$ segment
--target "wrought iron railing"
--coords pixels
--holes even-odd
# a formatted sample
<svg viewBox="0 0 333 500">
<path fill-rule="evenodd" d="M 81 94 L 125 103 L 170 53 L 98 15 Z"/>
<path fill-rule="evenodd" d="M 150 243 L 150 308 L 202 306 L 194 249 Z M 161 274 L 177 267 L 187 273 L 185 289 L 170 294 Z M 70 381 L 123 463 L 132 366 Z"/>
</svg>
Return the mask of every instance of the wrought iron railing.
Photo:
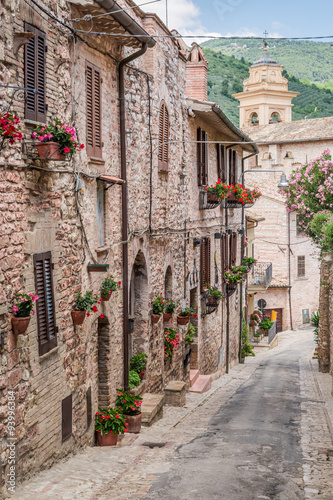
<svg viewBox="0 0 333 500">
<path fill-rule="evenodd" d="M 200 210 L 211 209 L 217 208 L 221 203 L 222 202 L 221 198 L 217 195 L 213 195 L 209 193 L 206 191 L 204 186 L 199 187 L 199 208 Z"/>
<path fill-rule="evenodd" d="M 268 333 L 268 343 L 270 344 L 274 339 L 277 333 L 277 321 L 274 321 L 273 324 Z"/>
<path fill-rule="evenodd" d="M 272 279 L 272 263 L 264 262 L 257 262 L 253 267 L 250 273 L 249 280 L 249 286 L 256 286 L 267 287 L 270 283 Z"/>
</svg>

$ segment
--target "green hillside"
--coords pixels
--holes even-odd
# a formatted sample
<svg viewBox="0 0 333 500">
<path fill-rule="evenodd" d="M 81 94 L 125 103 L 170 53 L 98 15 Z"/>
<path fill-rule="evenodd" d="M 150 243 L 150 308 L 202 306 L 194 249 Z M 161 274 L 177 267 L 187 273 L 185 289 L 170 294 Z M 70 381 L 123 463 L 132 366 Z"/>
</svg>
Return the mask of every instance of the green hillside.
<svg viewBox="0 0 333 500">
<path fill-rule="evenodd" d="M 269 52 L 271 57 L 284 67 L 289 74 L 293 75 L 302 80 L 304 79 L 316 83 L 323 83 L 333 81 L 333 55 L 331 43 L 304 41 L 274 40 L 269 43 Z M 259 59 L 263 52 L 263 42 L 260 40 L 239 40 L 230 38 L 226 40 L 212 40 L 205 42 L 202 46 L 227 55 L 234 56 L 238 59 L 244 58 L 249 61 L 253 62 Z"/>
<path fill-rule="evenodd" d="M 243 89 L 243 82 L 249 75 L 248 67 L 252 64 L 242 57 L 240 60 L 233 56 L 229 56 L 203 46 L 203 50 L 207 59 L 209 67 L 208 74 L 208 97 L 210 101 L 217 102 L 229 118 L 237 125 L 239 125 L 239 118 L 238 101 L 232 97 L 233 93 L 241 92 Z M 305 84 L 295 77 L 290 75 L 284 70 L 283 75 L 289 79 L 289 90 L 301 93 L 293 101 L 293 120 L 297 120 L 305 118 L 316 118 L 329 116 L 333 116 L 333 93 L 328 89 L 320 88 L 314 84 Z"/>
</svg>

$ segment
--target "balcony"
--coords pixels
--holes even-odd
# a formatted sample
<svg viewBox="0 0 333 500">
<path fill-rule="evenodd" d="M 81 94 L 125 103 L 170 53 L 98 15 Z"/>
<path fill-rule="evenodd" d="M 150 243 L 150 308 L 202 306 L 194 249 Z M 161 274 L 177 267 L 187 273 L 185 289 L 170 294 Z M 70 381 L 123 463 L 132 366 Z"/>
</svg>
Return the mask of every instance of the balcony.
<svg viewBox="0 0 333 500">
<path fill-rule="evenodd" d="M 202 210 L 207 210 L 216 208 L 220 205 L 222 201 L 220 197 L 217 195 L 208 193 L 203 186 L 199 188 L 199 209 Z"/>
<path fill-rule="evenodd" d="M 267 289 L 272 279 L 272 263 L 266 262 L 257 262 L 253 267 L 249 274 L 248 283 L 248 292 L 250 293 L 257 292 L 262 290 L 263 291 Z"/>
</svg>

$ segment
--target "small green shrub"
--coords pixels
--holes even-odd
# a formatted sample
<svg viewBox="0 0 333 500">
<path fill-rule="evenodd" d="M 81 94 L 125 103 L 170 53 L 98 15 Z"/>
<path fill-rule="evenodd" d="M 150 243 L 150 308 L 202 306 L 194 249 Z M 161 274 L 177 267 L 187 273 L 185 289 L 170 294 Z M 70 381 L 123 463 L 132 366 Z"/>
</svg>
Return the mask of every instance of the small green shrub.
<svg viewBox="0 0 333 500">
<path fill-rule="evenodd" d="M 133 356 L 130 360 L 130 371 L 133 371 L 139 374 L 139 373 L 144 372 L 147 362 L 147 355 L 143 353 L 139 354 L 137 354 Z"/>
<path fill-rule="evenodd" d="M 129 387 L 132 388 L 139 386 L 141 381 L 139 376 L 138 373 L 132 370 L 129 373 Z"/>
</svg>

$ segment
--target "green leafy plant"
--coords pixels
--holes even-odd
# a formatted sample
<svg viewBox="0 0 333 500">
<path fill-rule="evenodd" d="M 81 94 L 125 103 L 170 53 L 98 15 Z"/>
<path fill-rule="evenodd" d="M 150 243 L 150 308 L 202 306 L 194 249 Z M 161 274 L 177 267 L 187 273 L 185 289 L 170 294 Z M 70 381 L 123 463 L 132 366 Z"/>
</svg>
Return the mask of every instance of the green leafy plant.
<svg viewBox="0 0 333 500">
<path fill-rule="evenodd" d="M 129 387 L 132 388 L 139 386 L 141 381 L 139 374 L 136 371 L 132 370 L 129 373 Z"/>
<path fill-rule="evenodd" d="M 127 432 L 127 428 L 128 424 L 126 423 L 124 413 L 118 408 L 111 408 L 103 409 L 99 408 L 99 410 L 95 415 L 95 430 L 102 435 L 111 433 L 112 434 L 122 434 Z"/>
<path fill-rule="evenodd" d="M 256 263 L 256 259 L 252 257 L 245 257 L 247 258 L 243 258 L 243 266 L 247 266 L 246 267 L 252 266 L 251 265 Z"/>
<path fill-rule="evenodd" d="M 319 311 L 317 311 L 313 313 L 311 317 L 311 323 L 315 328 L 314 332 L 315 338 L 315 343 L 319 344 L 318 343 L 319 329 Z"/>
<path fill-rule="evenodd" d="M 241 353 L 241 357 L 243 358 L 249 356 L 255 356 L 252 346 L 249 341 L 248 338 L 248 328 L 244 317 L 243 316 L 242 327 L 242 336 Z"/>
<path fill-rule="evenodd" d="M 30 293 L 15 293 L 13 296 L 13 300 L 14 304 L 12 309 L 14 316 L 19 317 L 26 317 L 30 316 L 32 310 L 34 315 L 36 311 L 33 311 L 34 306 L 34 302 L 38 300 L 39 298 L 36 291 L 36 294 Z"/>
<path fill-rule="evenodd" d="M 165 302 L 165 312 L 173 314 L 175 311 L 179 303 L 179 301 L 175 302 L 171 299 L 166 301 Z"/>
<path fill-rule="evenodd" d="M 143 353 L 141 353 L 133 356 L 130 360 L 130 370 L 135 372 L 142 375 L 145 370 L 147 362 L 147 355 Z"/>
<path fill-rule="evenodd" d="M 207 291 L 208 295 L 217 299 L 220 300 L 223 298 L 223 294 L 220 289 L 219 287 L 214 287 L 216 286 L 211 287 L 207 282 L 205 285 L 207 287 Z"/>
<path fill-rule="evenodd" d="M 105 278 L 102 283 L 101 291 L 101 295 L 102 297 L 106 297 L 112 293 L 112 292 L 117 290 L 120 288 L 121 282 L 119 281 L 117 282 L 114 280 L 112 275 L 110 275 Z"/>
<path fill-rule="evenodd" d="M 128 392 L 123 391 L 117 388 L 116 406 L 121 410 L 124 415 L 137 415 L 141 413 L 142 398 L 139 396 L 135 396 Z"/>
<path fill-rule="evenodd" d="M 32 134 L 32 138 L 35 139 L 37 138 L 39 142 L 55 142 L 60 144 L 61 151 L 64 155 L 68 155 L 73 154 L 77 151 L 84 148 L 84 144 L 79 144 L 78 141 L 75 130 L 75 128 L 67 126 L 59 119 L 55 118 L 50 124 L 46 125 L 38 125 Z"/>
<path fill-rule="evenodd" d="M 235 273 L 231 271 L 226 271 L 224 275 L 224 279 L 225 283 L 230 284 L 236 284 L 240 283 L 243 279 L 244 277 L 243 273 Z"/>
<path fill-rule="evenodd" d="M 260 333 L 261 334 L 263 333 L 267 335 L 268 333 L 268 332 L 273 325 L 274 323 L 270 320 L 270 316 L 266 315 L 263 315 L 260 321 L 258 330 Z"/>
<path fill-rule="evenodd" d="M 165 307 L 165 301 L 161 295 L 157 295 L 157 297 L 151 302 L 153 310 L 153 314 L 161 315 L 164 311 Z"/>
<path fill-rule="evenodd" d="M 191 324 L 190 324 L 187 331 L 185 335 L 185 344 L 186 346 L 190 345 L 195 341 L 197 332 L 196 331 L 195 327 Z"/>
<path fill-rule="evenodd" d="M 185 308 L 181 310 L 178 314 L 180 316 L 185 316 L 183 317 L 189 316 L 193 316 L 195 319 L 197 316 L 197 314 L 195 314 L 195 310 L 191 307 L 185 307 Z"/>
<path fill-rule="evenodd" d="M 172 358 L 173 352 L 177 349 L 180 342 L 180 339 L 178 333 L 177 335 L 177 331 L 170 328 L 171 329 L 165 329 L 164 334 L 164 352 L 165 362 L 168 358 Z"/>
<path fill-rule="evenodd" d="M 98 298 L 96 294 L 95 293 L 94 295 L 92 291 L 87 291 L 83 296 L 81 292 L 78 293 L 78 294 L 73 307 L 75 311 L 86 311 L 88 315 L 93 312 L 97 312 L 97 308 L 96 304 L 100 303 Z"/>
<path fill-rule="evenodd" d="M 235 266 L 231 268 L 231 271 L 235 274 L 242 274 L 244 276 L 248 275 L 249 269 L 247 266 L 243 265 L 240 266 Z"/>
</svg>

